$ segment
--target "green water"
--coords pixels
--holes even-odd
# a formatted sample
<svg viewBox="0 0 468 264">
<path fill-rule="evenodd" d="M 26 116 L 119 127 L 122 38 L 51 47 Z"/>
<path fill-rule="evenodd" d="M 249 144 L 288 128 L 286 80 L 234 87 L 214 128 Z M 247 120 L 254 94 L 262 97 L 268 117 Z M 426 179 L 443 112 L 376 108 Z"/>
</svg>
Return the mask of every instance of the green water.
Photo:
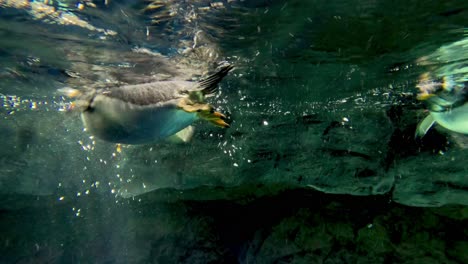
<svg viewBox="0 0 468 264">
<path fill-rule="evenodd" d="M 413 139 L 417 124 L 427 116 L 427 105 L 415 98 L 424 75 L 435 83 L 447 80 L 460 91 L 458 102 L 465 102 L 468 71 L 468 4 L 464 1 L 303 1 L 195 1 L 84 1 L 0 1 L 0 167 L 0 263 L 467 263 L 468 137 L 436 124 L 420 141 Z M 197 80 L 213 71 L 220 61 L 227 61 L 236 67 L 221 83 L 219 92 L 208 101 L 226 115 L 231 127 L 223 130 L 205 122 L 196 122 L 194 138 L 187 144 L 174 144 L 166 141 L 136 146 L 111 144 L 92 137 L 84 129 L 78 113 L 66 112 L 71 101 L 56 91 L 65 87 L 81 89 L 143 83 L 162 80 Z"/>
</svg>

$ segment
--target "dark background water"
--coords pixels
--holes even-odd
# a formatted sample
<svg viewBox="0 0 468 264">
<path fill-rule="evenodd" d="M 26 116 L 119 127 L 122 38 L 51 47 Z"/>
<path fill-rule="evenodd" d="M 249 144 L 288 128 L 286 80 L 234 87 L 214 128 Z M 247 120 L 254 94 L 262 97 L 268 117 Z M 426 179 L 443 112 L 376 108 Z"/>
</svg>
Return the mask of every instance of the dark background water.
<svg viewBox="0 0 468 264">
<path fill-rule="evenodd" d="M 0 197 L 0 262 L 13 263 L 467 263 L 468 168 L 465 162 L 468 156 L 466 135 L 454 134 L 440 127 L 431 130 L 421 143 L 413 140 L 415 126 L 425 115 L 423 105 L 415 99 L 416 85 L 421 74 L 429 73 L 436 79 L 452 75 L 466 82 L 468 6 L 466 1 L 235 1 L 155 1 L 151 10 L 151 1 L 64 2 L 0 1 L 0 90 L 1 100 Z M 188 145 L 175 145 L 165 142 L 142 146 L 124 146 L 120 154 L 113 145 L 91 138 L 84 132 L 78 116 L 62 111 L 70 101 L 57 94 L 57 89 L 65 87 L 79 88 L 145 82 L 164 79 L 196 79 L 210 71 L 222 59 L 230 62 L 237 67 L 224 81 L 212 103 L 228 115 L 232 127 L 226 131 L 197 122 L 195 138 Z"/>
</svg>

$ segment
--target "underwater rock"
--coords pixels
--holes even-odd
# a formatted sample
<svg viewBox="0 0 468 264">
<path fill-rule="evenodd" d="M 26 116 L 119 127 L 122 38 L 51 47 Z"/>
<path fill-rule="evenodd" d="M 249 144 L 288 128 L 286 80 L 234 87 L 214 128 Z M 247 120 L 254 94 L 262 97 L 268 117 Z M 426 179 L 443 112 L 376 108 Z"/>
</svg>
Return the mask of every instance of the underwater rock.
<svg viewBox="0 0 468 264">
<path fill-rule="evenodd" d="M 453 205 L 451 206 L 446 206 L 438 208 L 432 208 L 432 212 L 437 215 L 449 218 L 451 219 L 460 220 L 468 219 L 468 208 L 464 206 L 460 205 Z"/>
<path fill-rule="evenodd" d="M 329 254 L 332 248 L 332 241 L 333 237 L 327 232 L 326 223 L 321 223 L 320 219 L 311 219 L 312 216 L 309 211 L 304 209 L 299 211 L 292 217 L 284 219 L 269 231 L 270 235 L 264 239 L 259 248 L 250 248 L 245 261 L 254 261 L 257 263 L 270 263 L 283 261 L 297 263 L 307 263 L 323 260 L 325 256 Z"/>
<path fill-rule="evenodd" d="M 138 199 L 127 199 L 115 205 L 114 197 L 93 193 L 75 200 L 67 198 L 61 202 L 53 196 L 2 195 L 0 207 L 1 233 L 0 262 L 37 261 L 71 262 L 79 260 L 84 262 L 147 263 L 270 263 L 274 262 L 317 263 L 418 263 L 423 260 L 432 263 L 465 263 L 466 255 L 466 229 L 467 219 L 455 219 L 434 213 L 435 208 L 420 208 L 403 206 L 396 203 L 389 203 L 385 197 L 370 197 L 326 194 L 308 189 L 280 191 L 272 195 L 268 186 L 259 186 L 255 189 L 247 187 L 230 189 L 212 188 L 214 200 L 198 199 L 204 189 L 184 191 L 168 190 L 144 194 Z M 35 215 L 35 221 L 29 221 L 31 215 Z"/>
<path fill-rule="evenodd" d="M 467 263 L 468 261 L 468 251 L 467 253 L 468 246 L 468 242 L 464 241 L 455 241 L 447 251 L 447 255 L 452 258 L 461 263 Z"/>
<path fill-rule="evenodd" d="M 384 254 L 392 251 L 392 246 L 390 240 L 384 227 L 378 224 L 369 224 L 368 226 L 361 228 L 358 232 L 356 241 L 358 250 L 365 254 L 365 253 L 372 252 L 375 254 Z"/>
</svg>

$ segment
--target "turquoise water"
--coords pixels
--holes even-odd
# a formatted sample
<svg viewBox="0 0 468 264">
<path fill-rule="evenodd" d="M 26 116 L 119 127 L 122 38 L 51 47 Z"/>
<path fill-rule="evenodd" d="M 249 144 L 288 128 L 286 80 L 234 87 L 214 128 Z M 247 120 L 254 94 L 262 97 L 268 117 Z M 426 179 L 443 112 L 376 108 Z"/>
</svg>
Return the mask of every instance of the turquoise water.
<svg viewBox="0 0 468 264">
<path fill-rule="evenodd" d="M 467 263 L 468 137 L 436 124 L 422 139 L 413 138 L 417 125 L 435 105 L 417 99 L 417 95 L 446 85 L 439 98 L 446 99 L 444 93 L 455 93 L 456 106 L 466 104 L 466 87 L 468 72 L 468 4 L 464 1 L 298 1 L 82 1 L 0 1 L 0 127 L 2 142 L 0 150 L 0 263 Z M 66 87 L 82 90 L 165 80 L 198 80 L 212 72 L 222 60 L 236 66 L 222 81 L 216 95 L 207 100 L 226 116 L 231 128 L 223 129 L 202 121 L 194 123 L 195 133 L 190 143 L 183 144 L 164 141 L 143 145 L 115 145 L 95 138 L 84 130 L 78 113 L 67 111 L 72 101 L 57 90 Z"/>
</svg>

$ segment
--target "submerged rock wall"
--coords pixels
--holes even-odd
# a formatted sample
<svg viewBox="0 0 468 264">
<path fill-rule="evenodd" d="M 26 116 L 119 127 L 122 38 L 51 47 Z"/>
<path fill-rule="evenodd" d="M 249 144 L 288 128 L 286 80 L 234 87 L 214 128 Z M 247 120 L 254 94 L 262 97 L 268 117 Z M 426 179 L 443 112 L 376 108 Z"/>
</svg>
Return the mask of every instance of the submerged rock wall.
<svg viewBox="0 0 468 264">
<path fill-rule="evenodd" d="M 31 196 L 10 196 L 16 205 L 2 208 L 0 261 L 8 263 L 64 262 L 165 263 L 272 263 L 276 262 L 299 263 L 385 263 L 389 262 L 408 263 L 466 263 L 467 215 L 466 207 L 419 208 L 404 206 L 389 202 L 389 196 L 362 197 L 325 194 L 309 190 L 284 191 L 277 187 L 257 186 L 257 188 L 237 188 L 226 190 L 205 188 L 176 195 L 174 191 L 146 194 L 141 197 L 141 201 L 131 200 L 116 206 L 107 206 L 114 203 L 112 199 L 103 199 L 102 195 L 91 194 L 77 203 L 57 201 L 54 196 L 45 196 L 38 199 Z M 199 194 L 208 192 L 219 199 L 207 201 L 194 200 Z M 27 221 L 31 215 L 35 215 L 35 221 Z M 169 200 L 168 195 L 177 197 Z"/>
</svg>

